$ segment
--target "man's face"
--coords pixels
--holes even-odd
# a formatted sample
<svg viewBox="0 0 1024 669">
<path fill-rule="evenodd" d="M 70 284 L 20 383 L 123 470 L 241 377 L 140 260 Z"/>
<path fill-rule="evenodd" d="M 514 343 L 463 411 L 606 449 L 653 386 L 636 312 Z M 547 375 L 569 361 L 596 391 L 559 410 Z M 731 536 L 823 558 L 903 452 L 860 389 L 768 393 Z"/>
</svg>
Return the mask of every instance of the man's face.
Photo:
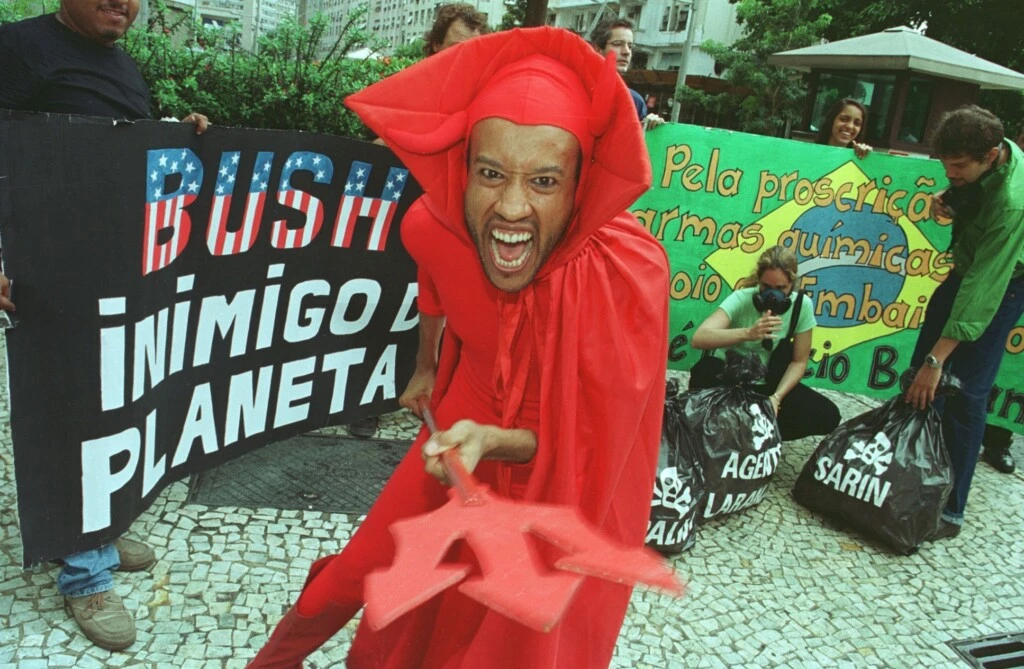
<svg viewBox="0 0 1024 669">
<path fill-rule="evenodd" d="M 468 40 L 481 34 L 479 30 L 470 28 L 462 19 L 456 19 L 450 26 L 445 35 L 444 40 L 440 45 L 436 45 L 436 51 L 442 51 L 450 47 Z"/>
<path fill-rule="evenodd" d="M 946 175 L 952 185 L 957 187 L 976 182 L 990 167 L 999 154 L 999 147 L 993 147 L 980 162 L 969 155 L 945 156 L 939 156 L 945 169 Z"/>
<path fill-rule="evenodd" d="M 570 132 L 551 126 L 522 126 L 503 119 L 491 118 L 477 123 L 471 132 L 467 184 L 464 205 L 467 228 L 476 246 L 486 276 L 495 287 L 505 292 L 517 292 L 529 284 L 562 237 L 572 217 L 576 190 L 580 151 L 577 139 Z"/>
<path fill-rule="evenodd" d="M 140 0 L 61 0 L 59 17 L 66 26 L 90 40 L 110 47 L 124 35 L 137 17 L 140 6 Z"/>
<path fill-rule="evenodd" d="M 603 55 L 607 56 L 607 54 L 615 52 L 616 56 L 616 66 L 620 74 L 625 74 L 630 65 L 634 43 L 633 33 L 631 29 L 623 27 L 617 27 L 612 29 L 609 39 L 603 51 Z"/>
</svg>

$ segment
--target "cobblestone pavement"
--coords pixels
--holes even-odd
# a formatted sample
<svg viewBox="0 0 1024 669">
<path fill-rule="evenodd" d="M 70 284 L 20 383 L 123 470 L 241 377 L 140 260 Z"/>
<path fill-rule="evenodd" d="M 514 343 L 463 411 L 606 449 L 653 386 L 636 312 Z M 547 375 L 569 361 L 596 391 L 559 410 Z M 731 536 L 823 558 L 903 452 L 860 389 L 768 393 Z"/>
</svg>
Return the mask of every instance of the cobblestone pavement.
<svg viewBox="0 0 1024 669">
<path fill-rule="evenodd" d="M 614 658 L 612 667 L 965 667 L 946 642 L 1024 629 L 1024 474 L 1005 476 L 979 464 L 965 529 L 959 537 L 927 545 L 909 558 L 887 554 L 859 537 L 837 530 L 794 503 L 788 491 L 816 443 L 811 439 L 787 443 L 770 494 L 759 506 L 701 529 L 694 549 L 672 561 L 690 587 L 682 600 L 641 589 L 635 592 Z M 0 667 L 34 668 L 41 667 L 136 667 L 241 668 L 265 641 L 269 632 L 295 598 L 314 558 L 341 549 L 360 519 L 340 514 L 186 505 L 187 482 L 173 483 L 135 524 L 132 533 L 154 545 L 160 562 L 149 572 L 116 575 L 116 588 L 136 615 L 138 641 L 124 653 L 112 653 L 90 646 L 66 613 L 54 586 L 58 568 L 49 564 L 22 571 L 6 394 L 0 422 Z M 353 622 L 309 659 L 307 667 L 342 667 L 355 626 Z M 382 437 L 409 438 L 418 426 L 411 415 L 401 412 L 383 418 Z M 878 403 L 864 398 L 833 394 L 847 419 Z M 1013 445 L 1018 462 L 1024 465 L 1021 436 Z"/>
</svg>

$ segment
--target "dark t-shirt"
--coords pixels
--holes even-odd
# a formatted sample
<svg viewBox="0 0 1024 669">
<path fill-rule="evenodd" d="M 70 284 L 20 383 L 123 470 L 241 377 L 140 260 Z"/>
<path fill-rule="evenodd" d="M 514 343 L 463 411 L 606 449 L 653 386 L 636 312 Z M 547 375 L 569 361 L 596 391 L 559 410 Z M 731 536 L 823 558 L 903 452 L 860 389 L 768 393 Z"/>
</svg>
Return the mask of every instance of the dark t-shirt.
<svg viewBox="0 0 1024 669">
<path fill-rule="evenodd" d="M 648 114 L 648 110 L 645 102 L 642 96 L 636 91 L 632 89 L 629 89 L 630 94 L 638 115 L 641 125 Z"/>
<path fill-rule="evenodd" d="M 108 47 L 93 42 L 69 29 L 52 14 L 0 26 L 0 108 L 109 117 L 132 120 L 150 117 L 149 91 L 137 67 L 130 57 L 118 46 Z"/>
</svg>

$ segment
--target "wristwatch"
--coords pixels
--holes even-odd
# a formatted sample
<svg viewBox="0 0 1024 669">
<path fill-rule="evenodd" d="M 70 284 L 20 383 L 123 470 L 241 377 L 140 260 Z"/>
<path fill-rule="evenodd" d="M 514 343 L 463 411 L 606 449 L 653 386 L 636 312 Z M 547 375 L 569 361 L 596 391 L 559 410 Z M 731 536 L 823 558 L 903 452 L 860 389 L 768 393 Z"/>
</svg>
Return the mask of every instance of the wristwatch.
<svg viewBox="0 0 1024 669">
<path fill-rule="evenodd" d="M 924 359 L 924 364 L 934 369 L 941 369 L 943 365 L 935 356 L 931 354 L 927 354 Z"/>
</svg>

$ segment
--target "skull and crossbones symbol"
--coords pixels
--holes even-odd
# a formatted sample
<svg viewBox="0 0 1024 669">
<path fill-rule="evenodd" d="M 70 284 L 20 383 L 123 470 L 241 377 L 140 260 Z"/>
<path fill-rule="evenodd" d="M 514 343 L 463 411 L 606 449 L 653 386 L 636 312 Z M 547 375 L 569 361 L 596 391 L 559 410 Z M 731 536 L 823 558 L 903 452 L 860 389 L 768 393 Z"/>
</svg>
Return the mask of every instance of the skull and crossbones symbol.
<svg viewBox="0 0 1024 669">
<path fill-rule="evenodd" d="M 667 467 L 660 472 L 652 500 L 652 506 L 660 506 L 675 510 L 681 518 L 690 510 L 693 500 L 690 486 L 684 486 L 683 481 L 678 476 L 677 467 Z"/>
<path fill-rule="evenodd" d="M 893 458 L 892 444 L 884 432 L 878 432 L 870 442 L 862 441 L 855 441 L 843 456 L 845 460 L 859 460 L 874 468 L 876 476 L 883 474 L 892 462 Z"/>
<path fill-rule="evenodd" d="M 753 439 L 754 441 L 753 446 L 756 451 L 760 451 L 764 446 L 774 435 L 775 430 L 773 422 L 765 414 L 757 404 L 752 403 L 749 408 L 754 420 L 752 425 Z"/>
</svg>

